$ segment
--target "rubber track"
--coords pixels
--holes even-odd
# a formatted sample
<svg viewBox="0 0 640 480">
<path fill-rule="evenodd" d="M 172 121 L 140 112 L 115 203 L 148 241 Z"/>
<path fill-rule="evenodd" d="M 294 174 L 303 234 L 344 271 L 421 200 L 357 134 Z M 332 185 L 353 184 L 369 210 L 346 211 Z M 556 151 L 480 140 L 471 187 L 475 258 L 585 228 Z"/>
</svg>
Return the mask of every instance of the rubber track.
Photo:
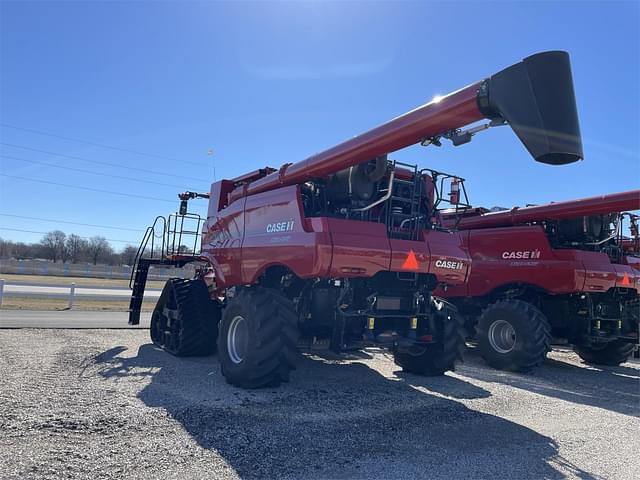
<svg viewBox="0 0 640 480">
<path fill-rule="evenodd" d="M 215 351 L 217 331 L 217 326 L 220 316 L 219 310 L 210 299 L 205 284 L 200 280 L 193 280 L 173 278 L 167 282 L 174 290 L 181 324 L 181 329 L 178 335 L 178 347 L 170 348 L 160 345 L 164 349 L 175 356 L 200 356 L 213 354 Z M 163 308 L 159 301 L 156 308 Z"/>
</svg>

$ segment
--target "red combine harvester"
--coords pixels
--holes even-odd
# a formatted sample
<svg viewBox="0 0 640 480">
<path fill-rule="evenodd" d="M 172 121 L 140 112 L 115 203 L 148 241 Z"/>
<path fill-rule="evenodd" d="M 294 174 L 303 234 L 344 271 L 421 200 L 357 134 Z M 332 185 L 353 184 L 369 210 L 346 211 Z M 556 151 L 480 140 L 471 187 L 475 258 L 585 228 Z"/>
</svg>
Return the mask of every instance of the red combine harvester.
<svg viewBox="0 0 640 480">
<path fill-rule="evenodd" d="M 272 385 L 288 380 L 290 371 L 295 367 L 299 346 L 342 350 L 374 345 L 391 347 L 396 361 L 404 370 L 427 375 L 439 375 L 452 368 L 464 345 L 463 330 L 450 304 L 431 295 L 438 285 L 464 286 L 470 263 L 459 234 L 444 230 L 437 222 L 436 207 L 442 200 L 439 186 L 448 175 L 389 159 L 387 154 L 417 143 L 440 145 L 444 138 L 459 146 L 470 141 L 473 135 L 492 126 L 509 125 L 536 161 L 557 165 L 578 161 L 583 155 L 568 54 L 564 52 L 547 52 L 534 55 L 488 78 L 426 104 L 361 135 L 300 162 L 275 169 L 266 167 L 236 178 L 212 183 L 210 194 L 182 193 L 180 212 L 166 220 L 162 216 L 149 228 L 140 248 L 131 284 L 130 324 L 137 324 L 149 266 L 197 264 L 195 279 L 169 279 L 151 317 L 151 338 L 156 345 L 177 356 L 208 354 L 217 349 L 223 375 L 233 385 L 250 388 Z M 206 221 L 187 213 L 187 200 L 202 196 L 210 199 Z M 187 254 L 182 240 L 198 233 L 203 222 L 200 252 Z M 490 121 L 462 130 L 465 126 L 484 119 Z"/>
<path fill-rule="evenodd" d="M 567 339 L 585 362 L 616 366 L 627 359 L 638 342 L 640 267 L 638 236 L 638 217 L 626 211 L 640 209 L 640 190 L 495 212 L 478 207 L 464 212 L 442 211 L 443 225 L 461 230 L 464 244 L 472 259 L 473 267 L 467 284 L 450 286 L 444 291 L 435 292 L 455 304 L 467 323 L 468 330 L 475 328 L 479 352 L 487 363 L 496 368 L 517 371 L 528 371 L 542 362 L 549 351 L 551 336 Z M 623 220 L 629 217 L 632 238 L 623 237 Z"/>
</svg>

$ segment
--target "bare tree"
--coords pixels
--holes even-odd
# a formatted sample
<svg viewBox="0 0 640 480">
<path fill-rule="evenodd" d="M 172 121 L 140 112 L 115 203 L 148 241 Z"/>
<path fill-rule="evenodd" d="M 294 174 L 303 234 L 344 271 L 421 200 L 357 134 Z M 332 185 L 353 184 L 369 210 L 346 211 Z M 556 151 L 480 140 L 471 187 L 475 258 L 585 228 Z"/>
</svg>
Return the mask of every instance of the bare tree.
<svg viewBox="0 0 640 480">
<path fill-rule="evenodd" d="M 101 257 L 105 256 L 113 252 L 112 248 L 104 237 L 96 236 L 90 238 L 88 244 L 87 251 L 94 265 L 96 265 Z"/>
<path fill-rule="evenodd" d="M 49 232 L 44 236 L 40 242 L 44 250 L 49 258 L 56 262 L 58 257 L 57 253 L 56 244 L 56 240 L 55 236 L 53 232 Z"/>
<path fill-rule="evenodd" d="M 99 262 L 114 265 L 121 263 L 134 264 L 137 248 L 129 245 L 117 254 L 105 238 L 98 236 L 92 237 L 89 241 L 75 234 L 67 235 L 58 229 L 47 233 L 38 243 L 26 243 L 0 239 L 0 257 L 23 259 L 42 258 L 47 258 L 55 262 L 59 260 L 77 262 L 85 259 L 90 260 L 95 264 Z"/>
<path fill-rule="evenodd" d="M 44 247 L 40 244 L 26 244 L 22 242 L 17 242 L 12 244 L 12 255 L 16 258 L 22 259 L 27 258 L 36 258 L 43 253 Z"/>
<path fill-rule="evenodd" d="M 137 255 L 138 248 L 131 245 L 127 245 L 120 254 L 120 258 L 121 264 L 132 266 L 134 264 L 136 255 Z"/>
<path fill-rule="evenodd" d="M 178 253 L 183 254 L 189 254 L 193 253 L 193 252 L 191 248 L 185 245 L 180 245 L 178 249 Z"/>
<path fill-rule="evenodd" d="M 80 259 L 83 254 L 87 251 L 88 246 L 88 242 L 76 234 L 72 234 L 67 237 L 66 242 L 66 250 L 69 260 L 73 263 L 77 263 Z"/>
<path fill-rule="evenodd" d="M 60 243 L 59 248 L 59 253 L 62 263 L 64 263 L 68 261 L 70 257 L 69 251 L 67 246 L 67 242 L 66 239 Z"/>
<path fill-rule="evenodd" d="M 4 240 L 0 237 L 0 258 L 10 257 L 12 253 L 12 242 Z"/>
<path fill-rule="evenodd" d="M 55 263 L 59 259 L 65 260 L 66 252 L 65 243 L 66 237 L 65 233 L 59 230 L 55 230 L 47 233 L 43 238 L 40 243 L 44 249 L 48 257 Z"/>
</svg>

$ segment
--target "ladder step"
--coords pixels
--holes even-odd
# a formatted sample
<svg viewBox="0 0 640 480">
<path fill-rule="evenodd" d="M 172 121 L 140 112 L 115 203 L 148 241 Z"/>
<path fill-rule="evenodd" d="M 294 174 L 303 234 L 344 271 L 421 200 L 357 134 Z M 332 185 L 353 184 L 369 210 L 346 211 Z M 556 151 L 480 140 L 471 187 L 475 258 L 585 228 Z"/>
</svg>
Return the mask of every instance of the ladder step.
<svg viewBox="0 0 640 480">
<path fill-rule="evenodd" d="M 392 200 L 401 202 L 406 203 L 414 203 L 414 200 L 410 198 L 400 197 L 396 196 L 392 196 L 391 198 Z"/>
</svg>

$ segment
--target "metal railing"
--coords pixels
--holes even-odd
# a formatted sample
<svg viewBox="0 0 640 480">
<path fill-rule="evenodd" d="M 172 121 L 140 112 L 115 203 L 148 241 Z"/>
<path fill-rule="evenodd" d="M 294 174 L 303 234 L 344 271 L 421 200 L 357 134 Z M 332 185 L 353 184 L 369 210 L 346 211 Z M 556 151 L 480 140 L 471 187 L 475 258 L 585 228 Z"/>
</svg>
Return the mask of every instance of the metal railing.
<svg viewBox="0 0 640 480">
<path fill-rule="evenodd" d="M 189 213 L 183 215 L 175 213 L 167 217 L 161 216 L 156 217 L 152 225 L 147 228 L 137 251 L 128 287 L 133 288 L 136 269 L 141 259 L 150 260 L 162 260 L 177 256 L 184 257 L 196 257 L 200 254 L 199 241 L 204 220 L 200 215 Z"/>
</svg>

